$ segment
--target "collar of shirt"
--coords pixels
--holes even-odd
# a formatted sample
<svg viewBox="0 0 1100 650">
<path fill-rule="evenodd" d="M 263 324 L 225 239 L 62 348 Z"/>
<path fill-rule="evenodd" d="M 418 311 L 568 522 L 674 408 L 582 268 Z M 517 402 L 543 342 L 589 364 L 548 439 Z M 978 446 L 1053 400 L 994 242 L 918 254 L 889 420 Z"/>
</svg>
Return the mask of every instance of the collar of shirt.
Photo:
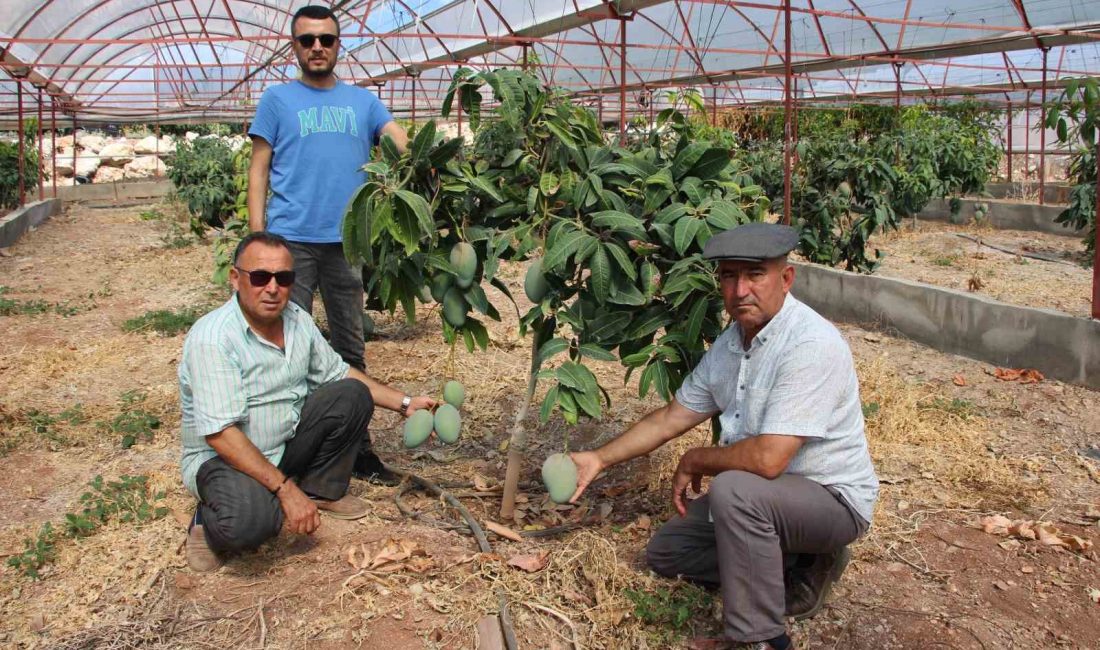
<svg viewBox="0 0 1100 650">
<path fill-rule="evenodd" d="M 260 336 L 252 329 L 245 318 L 238 301 L 238 296 L 235 291 L 230 300 L 234 306 L 232 313 L 237 326 L 243 330 L 246 337 L 251 336 L 260 343 L 274 347 L 274 344 Z M 296 310 L 301 309 L 294 303 L 289 300 L 282 314 L 284 326 L 284 348 L 289 349 L 297 323 L 298 314 Z"/>
<path fill-rule="evenodd" d="M 784 327 L 785 322 L 789 320 L 791 312 L 794 308 L 795 299 L 788 293 L 784 298 L 784 302 L 778 313 L 759 331 L 750 344 L 749 350 L 757 350 L 766 345 L 769 339 Z M 743 355 L 746 351 L 742 343 L 743 333 L 739 324 L 735 322 L 733 326 L 735 330 L 735 334 L 729 342 L 729 348 L 734 354 Z"/>
</svg>

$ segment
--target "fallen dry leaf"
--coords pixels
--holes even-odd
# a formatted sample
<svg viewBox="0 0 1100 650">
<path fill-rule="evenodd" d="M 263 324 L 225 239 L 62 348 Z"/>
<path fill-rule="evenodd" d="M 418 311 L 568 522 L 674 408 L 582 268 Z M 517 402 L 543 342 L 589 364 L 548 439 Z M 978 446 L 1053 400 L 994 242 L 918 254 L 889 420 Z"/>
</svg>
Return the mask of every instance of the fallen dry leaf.
<svg viewBox="0 0 1100 650">
<path fill-rule="evenodd" d="M 473 477 L 473 486 L 476 491 L 485 492 L 494 490 L 496 486 L 496 481 L 479 473 L 475 473 Z"/>
<path fill-rule="evenodd" d="M 1089 587 L 1087 590 L 1090 600 L 1096 604 L 1100 604 L 1100 589 Z"/>
<path fill-rule="evenodd" d="M 550 551 L 542 551 L 535 554 L 522 554 L 513 556 L 507 560 L 507 564 L 530 573 L 535 573 L 545 568 L 549 560 Z"/>
<path fill-rule="evenodd" d="M 962 373 L 954 375 L 952 380 L 954 385 L 962 387 L 967 385 L 967 381 Z"/>
<path fill-rule="evenodd" d="M 1003 581 L 995 581 L 993 584 L 996 588 L 1003 591 L 1007 591 L 1009 589 L 1009 585 Z"/>
<path fill-rule="evenodd" d="M 510 528 L 507 527 L 492 521 L 485 521 L 484 526 L 486 529 L 500 536 L 510 540 L 519 542 L 523 541 L 523 537 Z"/>
<path fill-rule="evenodd" d="M 1040 371 L 1033 369 L 1020 369 L 998 368 L 994 369 L 993 375 L 998 379 L 1004 381 L 1018 381 L 1022 384 L 1038 383 L 1046 378 Z"/>
<path fill-rule="evenodd" d="M 993 515 L 980 518 L 980 527 L 985 533 L 1003 536 L 1010 536 L 1018 539 L 1037 540 L 1046 545 L 1066 548 L 1077 551 L 1086 551 L 1092 548 L 1093 544 L 1091 540 L 1062 532 L 1051 522 L 1025 520 L 1013 521 L 1001 515 Z M 1011 547 L 1002 542 L 1000 546 L 1008 551 L 1015 546 Z"/>
</svg>

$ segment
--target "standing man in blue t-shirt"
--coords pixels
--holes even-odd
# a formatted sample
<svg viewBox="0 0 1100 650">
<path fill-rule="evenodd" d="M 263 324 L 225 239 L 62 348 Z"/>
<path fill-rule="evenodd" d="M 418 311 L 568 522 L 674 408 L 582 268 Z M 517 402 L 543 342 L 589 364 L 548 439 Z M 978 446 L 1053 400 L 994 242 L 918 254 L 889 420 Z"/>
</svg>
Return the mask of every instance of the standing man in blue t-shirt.
<svg viewBox="0 0 1100 650">
<path fill-rule="evenodd" d="M 361 270 L 348 264 L 342 252 L 342 214 L 355 189 L 367 180 L 361 167 L 369 161 L 370 149 L 384 135 L 389 135 L 403 152 L 407 145 L 407 136 L 375 95 L 368 90 L 339 81 L 334 73 L 340 45 L 338 20 L 328 7 L 307 5 L 296 12 L 291 23 L 291 45 L 301 69 L 301 79 L 267 89 L 260 100 L 250 131 L 252 147 L 247 198 L 250 230 L 276 233 L 289 241 L 297 276 L 289 298 L 310 313 L 314 291 L 319 288 L 328 319 L 331 345 L 350 366 L 365 371 L 362 319 L 363 289 Z M 384 468 L 369 446 L 369 437 L 365 436 L 355 468 L 355 476 L 395 485 L 397 477 Z"/>
</svg>

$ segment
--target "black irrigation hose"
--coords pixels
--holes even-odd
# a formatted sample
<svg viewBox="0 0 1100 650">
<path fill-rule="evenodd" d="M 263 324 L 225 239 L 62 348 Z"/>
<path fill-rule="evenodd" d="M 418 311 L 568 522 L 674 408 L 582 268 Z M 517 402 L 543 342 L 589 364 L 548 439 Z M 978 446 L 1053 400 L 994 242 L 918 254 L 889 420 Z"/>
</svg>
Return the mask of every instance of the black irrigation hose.
<svg viewBox="0 0 1100 650">
<path fill-rule="evenodd" d="M 459 512 L 462 516 L 476 540 L 481 551 L 490 554 L 492 550 L 484 531 L 470 512 L 460 501 L 442 488 L 429 480 L 409 472 L 393 469 L 394 473 L 399 474 L 420 487 L 442 498 Z M 518 650 L 518 645 L 508 612 L 508 604 L 507 599 L 503 592 L 498 592 L 499 613 L 500 625 L 507 650 Z M 409 489 L 408 485 L 399 490 L 395 499 L 400 510 L 405 514 L 405 510 L 400 501 L 400 495 Z"/>
</svg>

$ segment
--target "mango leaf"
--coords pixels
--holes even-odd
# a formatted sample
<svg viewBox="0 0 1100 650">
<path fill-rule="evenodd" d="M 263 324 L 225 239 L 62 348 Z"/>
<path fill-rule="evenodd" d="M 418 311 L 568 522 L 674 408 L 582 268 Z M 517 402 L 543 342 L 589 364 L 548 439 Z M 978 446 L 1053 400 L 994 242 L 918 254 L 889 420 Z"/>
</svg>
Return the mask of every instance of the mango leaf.
<svg viewBox="0 0 1100 650">
<path fill-rule="evenodd" d="M 610 293 L 611 283 L 611 269 L 607 254 L 602 246 L 598 246 L 589 261 L 588 267 L 591 273 L 589 281 L 597 302 L 601 304 L 606 303 Z"/>
<path fill-rule="evenodd" d="M 648 241 L 643 222 L 638 218 L 626 213 L 614 210 L 595 212 L 591 216 L 591 222 L 595 226 L 629 234 L 640 240 Z"/>
<path fill-rule="evenodd" d="M 610 340 L 618 336 L 621 336 L 623 328 L 631 321 L 631 315 L 627 312 L 607 312 L 596 318 L 589 321 L 588 326 L 584 333 L 589 340 L 596 341 L 601 341 Z"/>
<path fill-rule="evenodd" d="M 403 200 L 396 198 L 392 203 L 392 218 L 389 230 L 394 239 L 404 246 L 406 255 L 410 255 L 417 251 L 422 232 L 418 216 L 413 208 Z"/>
<path fill-rule="evenodd" d="M 561 264 L 571 255 L 576 252 L 579 247 L 585 240 L 591 237 L 584 232 L 577 230 L 572 230 L 559 236 L 552 249 L 548 250 L 543 259 L 542 269 L 547 270 L 553 270 Z"/>
<path fill-rule="evenodd" d="M 679 255 L 683 255 L 693 239 L 696 235 L 701 224 L 699 220 L 693 217 L 685 217 L 676 222 L 674 233 L 674 247 Z"/>
<path fill-rule="evenodd" d="M 628 254 L 623 247 L 616 243 L 612 242 L 608 242 L 603 245 L 606 249 L 616 261 L 620 269 L 633 281 L 637 279 L 637 272 Z"/>
<path fill-rule="evenodd" d="M 703 155 L 708 149 L 708 145 L 704 143 L 690 143 L 676 155 L 672 162 L 671 172 L 673 177 L 678 180 L 682 179 L 687 172 L 694 167 Z"/>
<path fill-rule="evenodd" d="M 653 218 L 655 223 L 666 224 L 670 224 L 676 221 L 686 214 L 687 210 L 686 206 L 681 203 L 676 202 L 670 204 L 657 213 Z"/>
<path fill-rule="evenodd" d="M 645 305 L 646 301 L 645 297 L 639 289 L 627 278 L 621 275 L 615 275 L 613 280 L 611 294 L 608 300 L 611 303 L 630 306 L 641 306 Z"/>
<path fill-rule="evenodd" d="M 560 187 L 560 182 L 558 177 L 553 171 L 547 171 L 542 174 L 539 184 L 539 188 L 543 195 L 549 198 L 555 194 Z"/>
<path fill-rule="evenodd" d="M 488 332 L 484 325 L 476 319 L 468 317 L 463 327 L 463 335 L 468 351 L 474 352 L 472 342 L 477 344 L 483 351 L 487 349 L 489 342 L 489 337 Z"/>
<path fill-rule="evenodd" d="M 747 222 L 748 218 L 739 205 L 728 201 L 719 200 L 710 204 L 706 219 L 708 223 L 720 231 L 728 230 Z"/>
<path fill-rule="evenodd" d="M 457 137 L 446 141 L 431 151 L 428 155 L 428 161 L 431 167 L 436 168 L 440 168 L 444 166 L 456 156 L 461 150 L 463 143 L 463 138 Z"/>
<path fill-rule="evenodd" d="M 491 197 L 499 203 L 503 203 L 505 200 L 503 197 L 493 185 L 482 176 L 468 176 L 467 178 L 471 184 L 484 193 Z"/>
<path fill-rule="evenodd" d="M 637 340 L 652 334 L 661 328 L 672 322 L 671 316 L 663 306 L 656 305 L 647 309 L 641 314 L 633 319 L 626 333 L 627 339 Z"/>
<path fill-rule="evenodd" d="M 578 418 L 578 407 L 571 390 L 566 387 L 559 387 L 558 403 L 562 410 L 563 419 L 570 425 L 576 425 Z"/>
<path fill-rule="evenodd" d="M 688 171 L 688 175 L 697 177 L 704 181 L 713 179 L 721 173 L 729 164 L 731 160 L 731 156 L 728 150 L 716 147 L 706 150 L 693 167 Z"/>
<path fill-rule="evenodd" d="M 523 149 L 516 148 L 518 149 L 512 149 L 504 158 L 501 162 L 501 167 L 507 168 L 513 166 L 523 155 L 525 153 Z"/>
<path fill-rule="evenodd" d="M 575 391 L 573 394 L 578 406 L 589 416 L 593 418 L 597 418 L 601 417 L 601 408 L 599 396 L 599 387 L 594 390 Z"/>
<path fill-rule="evenodd" d="M 549 419 L 554 407 L 557 405 L 559 393 L 559 388 L 555 384 L 548 392 L 541 405 L 539 419 L 541 423 L 546 423 Z"/>
<path fill-rule="evenodd" d="M 554 356 L 569 348 L 569 343 L 564 338 L 553 338 L 545 342 L 540 348 L 538 353 L 539 365 L 541 365 Z"/>
<path fill-rule="evenodd" d="M 577 150 L 577 145 L 575 140 L 573 137 L 568 131 L 552 121 L 547 120 L 544 124 L 554 137 L 570 150 Z"/>
<path fill-rule="evenodd" d="M 380 143 L 380 147 L 386 162 L 395 163 L 400 160 L 401 154 L 396 144 L 391 136 L 383 134 L 381 138 Z"/>
<path fill-rule="evenodd" d="M 700 299 L 693 305 L 687 321 L 686 338 L 688 344 L 693 346 L 697 340 L 701 346 L 702 342 L 699 338 L 709 305 L 707 299 Z"/>
<path fill-rule="evenodd" d="M 420 195 L 410 191 L 401 189 L 396 191 L 395 198 L 404 203 L 412 210 L 415 215 L 421 231 L 421 236 L 431 236 L 435 231 L 435 225 L 431 215 L 431 210 L 429 205 L 425 199 Z"/>
<path fill-rule="evenodd" d="M 597 383 L 594 376 L 588 368 L 581 364 L 574 361 L 566 361 L 559 366 L 555 371 L 555 375 L 560 384 L 564 385 L 581 392 L 591 389 L 595 390 Z"/>
<path fill-rule="evenodd" d="M 586 343 L 579 346 L 579 354 L 583 357 L 589 358 L 601 361 L 617 361 L 615 354 L 597 345 L 590 343 Z"/>
<path fill-rule="evenodd" d="M 413 164 L 423 159 L 434 141 L 436 133 L 436 127 L 435 122 L 430 120 L 421 126 L 419 130 L 414 137 L 409 147 L 410 156 Z"/>
</svg>

